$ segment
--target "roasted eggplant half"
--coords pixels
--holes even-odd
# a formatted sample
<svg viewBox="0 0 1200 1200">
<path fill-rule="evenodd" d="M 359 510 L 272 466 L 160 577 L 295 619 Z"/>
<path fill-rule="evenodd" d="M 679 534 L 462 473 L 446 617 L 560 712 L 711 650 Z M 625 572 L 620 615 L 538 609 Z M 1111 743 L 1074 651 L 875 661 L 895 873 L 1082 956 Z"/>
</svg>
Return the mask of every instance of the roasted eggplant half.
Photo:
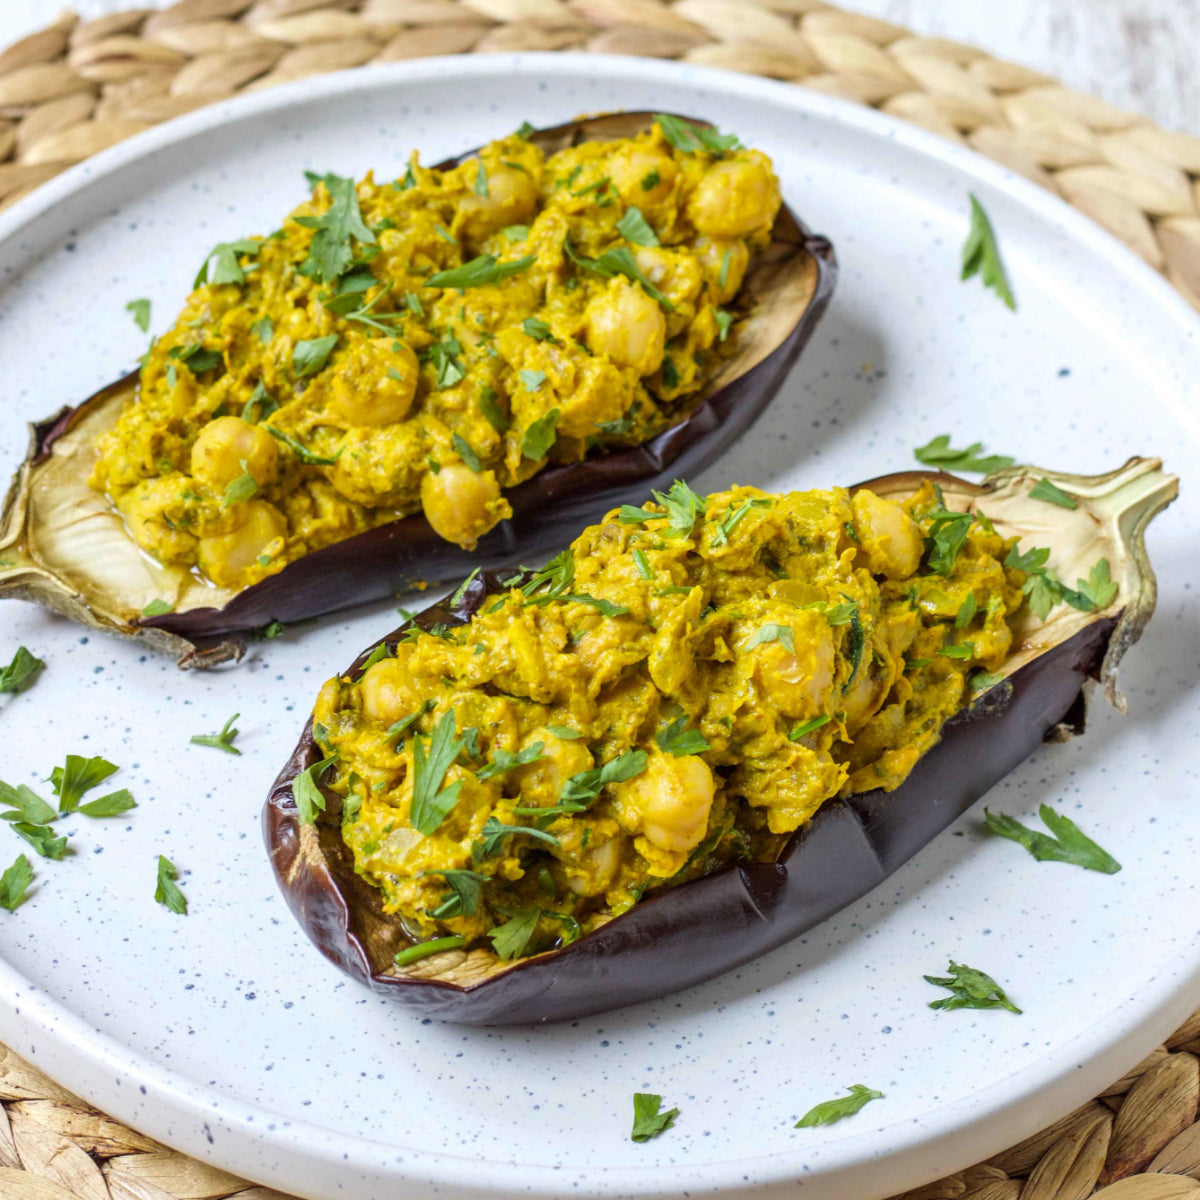
<svg viewBox="0 0 1200 1200">
<path fill-rule="evenodd" d="M 359 656 L 344 675 L 329 681 L 264 807 L 264 835 L 277 878 L 294 915 L 324 955 L 373 990 L 429 1016 L 473 1024 L 539 1022 L 582 1016 L 665 995 L 727 971 L 793 938 L 871 890 L 1039 746 L 1083 731 L 1086 681 L 1097 680 L 1118 709 L 1117 667 L 1153 612 L 1157 585 L 1144 548 L 1144 527 L 1178 492 L 1157 459 L 1133 459 L 1109 475 L 1079 476 L 1014 466 L 976 485 L 942 473 L 904 472 L 843 490 L 774 496 L 746 487 L 701 499 L 680 483 L 646 507 L 615 509 L 540 572 L 473 573 L 446 604 L 426 611 Z"/>
<path fill-rule="evenodd" d="M 0 533 L 0 595 L 32 600 L 96 628 L 132 636 L 193 666 L 240 656 L 247 633 L 274 622 L 290 622 L 549 553 L 568 529 L 709 464 L 749 427 L 773 398 L 829 301 L 837 273 L 832 247 L 783 206 L 769 159 L 682 119 L 629 112 L 518 134 L 428 169 L 415 162 L 395 185 L 314 175 L 314 196 L 273 236 L 217 246 L 175 326 L 153 344 L 142 369 L 40 424 L 7 498 Z"/>
</svg>

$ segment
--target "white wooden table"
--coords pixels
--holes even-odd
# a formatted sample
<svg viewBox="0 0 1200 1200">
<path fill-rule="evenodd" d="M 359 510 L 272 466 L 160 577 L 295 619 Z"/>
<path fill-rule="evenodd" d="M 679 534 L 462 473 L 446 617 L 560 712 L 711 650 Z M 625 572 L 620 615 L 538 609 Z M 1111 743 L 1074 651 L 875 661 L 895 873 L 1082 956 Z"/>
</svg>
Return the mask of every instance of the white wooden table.
<svg viewBox="0 0 1200 1200">
<path fill-rule="evenodd" d="M 845 5 L 895 22 L 922 34 L 942 36 L 982 47 L 997 56 L 1021 62 L 1119 106 L 1144 113 L 1166 127 L 1200 134 L 1200 4 L 1195 0 L 844 0 Z M 0 47 L 52 20 L 62 6 L 61 0 L 0 0 Z M 74 0 L 72 7 L 86 18 L 137 4 L 163 4 L 165 0 Z"/>
</svg>

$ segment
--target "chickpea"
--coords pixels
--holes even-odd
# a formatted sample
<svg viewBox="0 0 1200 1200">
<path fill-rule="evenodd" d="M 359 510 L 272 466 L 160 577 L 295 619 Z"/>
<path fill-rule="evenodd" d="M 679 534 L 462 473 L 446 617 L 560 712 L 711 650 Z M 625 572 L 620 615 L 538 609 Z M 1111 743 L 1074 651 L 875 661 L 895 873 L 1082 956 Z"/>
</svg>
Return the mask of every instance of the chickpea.
<svg viewBox="0 0 1200 1200">
<path fill-rule="evenodd" d="M 278 454 L 275 440 L 265 428 L 252 425 L 236 416 L 222 416 L 210 422 L 200 431 L 191 451 L 191 474 L 199 483 L 217 493 L 222 493 L 227 486 L 242 475 L 247 470 L 260 487 L 275 480 L 278 472 Z"/>
<path fill-rule="evenodd" d="M 488 195 L 484 196 L 471 194 L 459 201 L 456 232 L 461 231 L 469 241 L 480 243 L 493 233 L 509 225 L 528 223 L 534 215 L 537 199 L 535 183 L 526 171 L 489 162 L 486 167 Z"/>
<path fill-rule="evenodd" d="M 718 303 L 726 303 L 733 299 L 741 287 L 749 263 L 750 253 L 744 241 L 716 242 L 706 237 L 698 237 L 693 243 L 693 248 L 704 267 L 707 278 L 711 281 Z M 724 265 L 724 284 L 720 281 Z"/>
<path fill-rule="evenodd" d="M 336 413 L 349 423 L 356 426 L 380 427 L 401 422 L 410 410 L 415 395 L 419 372 L 416 354 L 407 344 L 391 338 L 362 340 L 347 357 L 332 381 L 332 405 Z"/>
<path fill-rule="evenodd" d="M 786 718 L 809 718 L 823 712 L 823 703 L 833 684 L 836 659 L 832 629 L 820 613 L 805 612 L 789 623 L 793 631 L 794 654 L 778 641 L 762 643 L 750 652 L 756 655 L 755 673 L 771 700 Z"/>
<path fill-rule="evenodd" d="M 715 790 L 714 777 L 703 759 L 695 755 L 672 756 L 653 751 L 650 756 L 645 770 L 627 783 L 616 786 L 617 803 L 625 819 L 634 818 L 647 840 L 657 847 L 670 852 L 688 852 L 700 843 L 706 832 Z"/>
<path fill-rule="evenodd" d="M 678 166 L 670 156 L 646 146 L 633 144 L 622 147 L 609 161 L 609 174 L 623 202 L 628 206 L 638 206 L 644 213 L 658 208 L 671 196 L 678 173 Z"/>
<path fill-rule="evenodd" d="M 632 367 L 642 376 L 653 374 L 661 365 L 665 349 L 666 323 L 660 305 L 635 284 L 621 275 L 610 280 L 606 290 L 590 302 L 585 313 L 589 346 L 594 352 L 607 355 L 617 366 Z"/>
<path fill-rule="evenodd" d="M 438 536 L 471 550 L 479 538 L 512 512 L 501 496 L 500 487 L 493 471 L 489 470 L 477 474 L 464 464 L 451 464 L 442 467 L 439 473 L 426 473 L 421 484 L 421 501 L 425 516 Z"/>
<path fill-rule="evenodd" d="M 577 895 L 601 895 L 611 887 L 620 869 L 625 838 L 619 834 L 613 837 L 598 841 L 594 837 L 587 848 L 578 855 L 576 868 L 568 872 L 567 887 Z"/>
<path fill-rule="evenodd" d="M 900 505 L 861 488 L 851 500 L 856 532 L 871 572 L 892 579 L 903 579 L 912 575 L 919 566 L 924 546 L 922 534 L 917 524 Z"/>
<path fill-rule="evenodd" d="M 715 238 L 733 239 L 745 236 L 768 227 L 773 221 L 781 201 L 779 183 L 767 158 L 756 150 L 745 157 L 716 163 L 700 180 L 688 201 L 688 214 L 699 233 Z"/>
<path fill-rule="evenodd" d="M 594 768 L 593 756 L 582 740 L 560 739 L 542 727 L 531 732 L 524 740 L 525 748 L 539 741 L 543 743 L 542 757 L 516 770 L 513 776 L 515 785 L 526 803 L 543 803 L 550 805 L 557 803 L 567 780 L 572 776 Z"/>
<path fill-rule="evenodd" d="M 412 714 L 421 705 L 421 699 L 413 685 L 413 680 L 408 668 L 408 647 L 402 646 L 397 648 L 397 657 L 384 659 L 374 664 L 363 676 L 359 684 L 363 713 L 369 720 L 388 726 Z"/>
<path fill-rule="evenodd" d="M 868 667 L 868 663 L 864 662 L 843 698 L 842 704 L 847 728 L 851 734 L 857 732 L 875 712 L 884 697 L 885 685 L 887 681 L 874 678 Z"/>
<path fill-rule="evenodd" d="M 241 524 L 231 532 L 200 539 L 198 549 L 199 566 L 219 587 L 240 588 L 273 542 L 281 541 L 287 533 L 287 519 L 274 505 L 262 499 L 250 499 L 237 507 L 242 514 Z"/>
</svg>

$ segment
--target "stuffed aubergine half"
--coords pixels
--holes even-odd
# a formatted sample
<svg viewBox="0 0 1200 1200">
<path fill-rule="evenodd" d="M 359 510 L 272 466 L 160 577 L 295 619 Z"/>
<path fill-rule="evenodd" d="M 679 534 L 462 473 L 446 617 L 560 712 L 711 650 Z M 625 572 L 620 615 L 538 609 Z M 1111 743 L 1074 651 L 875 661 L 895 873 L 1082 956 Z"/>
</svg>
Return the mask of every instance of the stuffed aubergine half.
<svg viewBox="0 0 1200 1200">
<path fill-rule="evenodd" d="M 312 194 L 273 234 L 223 243 L 205 260 L 182 312 L 146 353 L 141 371 L 35 428 L 32 451 L 10 494 L 0 535 L 0 593 L 37 600 L 92 625 L 138 636 L 195 664 L 236 655 L 245 631 L 302 618 L 553 550 L 563 521 L 581 525 L 617 503 L 705 465 L 750 425 L 773 396 L 828 300 L 835 272 L 829 243 L 808 234 L 784 205 L 770 159 L 730 136 L 666 115 L 624 114 L 515 134 L 429 169 L 413 158 L 395 181 L 310 175 Z"/>
<path fill-rule="evenodd" d="M 947 475 L 903 473 L 853 488 L 771 495 L 747 486 L 701 498 L 680 482 L 645 506 L 616 508 L 541 570 L 470 577 L 447 606 L 424 613 L 323 686 L 305 736 L 277 782 L 265 811 L 265 831 L 279 880 L 296 915 L 325 954 L 379 991 L 451 1021 L 502 1022 L 567 1018 L 655 996 L 713 976 L 794 936 L 875 885 L 1048 737 L 1081 725 L 1084 678 L 1101 677 L 1115 699 L 1115 666 L 1151 614 L 1156 592 L 1141 532 L 1177 489 L 1155 460 L 1134 460 L 1109 476 L 1075 477 L 1013 467 L 976 487 Z M 1064 509 L 1030 493 L 1047 476 L 1076 506 Z"/>
</svg>

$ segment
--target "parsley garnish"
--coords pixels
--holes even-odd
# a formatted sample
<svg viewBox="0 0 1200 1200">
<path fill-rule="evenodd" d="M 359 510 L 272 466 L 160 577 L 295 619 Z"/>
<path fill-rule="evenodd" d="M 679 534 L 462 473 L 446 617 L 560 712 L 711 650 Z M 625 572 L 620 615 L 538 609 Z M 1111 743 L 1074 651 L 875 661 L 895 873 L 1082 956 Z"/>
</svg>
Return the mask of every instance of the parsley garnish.
<svg viewBox="0 0 1200 1200">
<path fill-rule="evenodd" d="M 525 388 L 532 392 L 538 391 L 547 378 L 545 372 L 527 369 L 523 369 L 518 372 L 521 381 Z"/>
<path fill-rule="evenodd" d="M 548 725 L 544 726 L 550 734 L 562 740 L 576 740 L 584 737 L 581 733 L 569 727 L 558 725 Z"/>
<path fill-rule="evenodd" d="M 481 781 L 513 770 L 519 767 L 539 760 L 543 757 L 544 745 L 543 741 L 538 741 L 525 748 L 514 753 L 499 749 L 495 750 L 491 761 L 478 770 L 477 776 Z"/>
<path fill-rule="evenodd" d="M 15 910 L 25 898 L 25 894 L 34 877 L 29 861 L 24 854 L 20 854 L 8 868 L 0 876 L 0 906 L 11 912 Z"/>
<path fill-rule="evenodd" d="M 529 234 L 529 226 L 520 224 L 504 227 L 501 231 L 504 237 L 511 242 L 516 242 L 525 240 Z"/>
<path fill-rule="evenodd" d="M 810 719 L 794 727 L 788 735 L 790 741 L 796 741 L 822 727 L 832 719 L 829 715 L 825 714 Z"/>
<path fill-rule="evenodd" d="M 463 937 L 456 935 L 452 935 L 418 943 L 396 954 L 393 960 L 396 966 L 403 967 L 423 959 L 448 950 L 460 948 L 466 944 Z"/>
<path fill-rule="evenodd" d="M 307 258 L 299 269 L 299 273 L 323 283 L 333 283 L 349 266 L 353 259 L 352 238 L 367 245 L 375 242 L 375 235 L 363 221 L 354 180 L 328 173 L 323 176 L 309 175 L 310 184 L 324 183 L 331 200 L 329 208 L 320 216 L 302 216 L 295 219 L 298 224 L 315 230 Z"/>
<path fill-rule="evenodd" d="M 1013 465 L 1015 460 L 1010 456 L 1000 455 L 981 456 L 983 448 L 982 443 L 973 443 L 965 449 L 957 450 L 950 447 L 950 435 L 944 434 L 934 438 L 927 444 L 914 450 L 915 459 L 923 464 L 944 467 L 962 471 L 992 473 Z"/>
<path fill-rule="evenodd" d="M 661 182 L 661 176 L 656 170 L 652 170 L 640 180 L 641 188 L 643 192 L 652 190 Z"/>
<path fill-rule="evenodd" d="M 950 990 L 952 995 L 930 1002 L 928 1006 L 935 1010 L 950 1010 L 966 1008 L 977 1009 L 1003 1008 L 1018 1015 L 1023 1011 L 1013 1004 L 1002 987 L 987 974 L 965 965 L 950 960 L 948 968 L 949 976 L 945 977 L 923 976 L 927 983 Z"/>
<path fill-rule="evenodd" d="M 0 804 L 10 807 L 11 811 L 0 813 L 0 819 L 12 822 L 23 822 L 35 825 L 46 825 L 56 820 L 58 815 L 54 808 L 24 784 L 13 786 L 0 780 Z"/>
<path fill-rule="evenodd" d="M 954 623 L 957 630 L 961 630 L 970 624 L 977 612 L 977 602 L 974 592 L 970 591 L 957 610 Z"/>
<path fill-rule="evenodd" d="M 122 789 L 82 804 L 76 810 L 85 815 L 95 818 L 101 818 L 119 815 L 136 807 L 136 803 L 127 789 Z"/>
<path fill-rule="evenodd" d="M 14 694 L 22 690 L 45 666 L 44 661 L 36 657 L 23 646 L 19 646 L 10 662 L 0 670 L 0 694 Z"/>
<path fill-rule="evenodd" d="M 1029 493 L 1031 498 L 1047 502 L 1069 510 L 1078 509 L 1078 499 L 1060 489 L 1048 479 L 1043 477 L 1034 486 Z"/>
<path fill-rule="evenodd" d="M 472 472 L 477 474 L 484 470 L 479 458 L 474 450 L 461 435 L 455 433 L 452 438 L 452 445 L 462 460 Z"/>
<path fill-rule="evenodd" d="M 340 334 L 332 334 L 324 337 L 313 339 L 303 339 L 296 342 L 293 350 L 292 364 L 298 378 L 314 374 L 323 368 L 340 338 Z"/>
<path fill-rule="evenodd" d="M 239 732 L 234 725 L 240 714 L 236 713 L 225 723 L 219 733 L 210 735 L 193 735 L 189 741 L 194 744 L 212 747 L 234 755 L 242 754 L 233 744 Z"/>
<path fill-rule="evenodd" d="M 631 206 L 618 222 L 616 227 L 618 231 L 627 241 L 641 246 L 654 247 L 660 244 L 659 239 L 639 208 L 635 206 Z"/>
<path fill-rule="evenodd" d="M 526 429 L 522 438 L 521 451 L 523 456 L 535 461 L 543 459 L 557 440 L 557 425 L 561 409 L 556 407 L 530 424 Z"/>
<path fill-rule="evenodd" d="M 543 340 L 550 339 L 552 335 L 551 327 L 546 322 L 534 317 L 528 317 L 522 323 L 522 329 L 525 334 L 537 340 Z"/>
<path fill-rule="evenodd" d="M 524 140 L 528 139 L 537 132 L 535 127 L 526 120 L 522 122 L 521 126 L 516 130 L 516 136 Z"/>
<path fill-rule="evenodd" d="M 51 775 L 52 789 L 59 798 L 59 812 L 64 814 L 78 810 L 83 795 L 119 769 L 116 765 L 99 756 L 87 758 L 78 755 L 67 754 L 64 767 L 55 767 Z"/>
<path fill-rule="evenodd" d="M 569 237 L 564 238 L 563 248 L 568 259 L 578 266 L 607 279 L 622 275 L 637 283 L 668 312 L 674 311 L 674 306 L 646 277 L 638 266 L 630 250 L 626 247 L 611 249 L 594 259 L 579 254 L 574 250 Z"/>
<path fill-rule="evenodd" d="M 622 504 L 619 513 L 619 519 L 623 524 L 638 523 L 668 518 L 667 534 L 671 536 L 685 537 L 691 534 L 697 518 L 706 514 L 706 502 L 681 480 L 676 480 L 667 493 L 652 491 L 652 498 L 668 511 L 664 513 Z"/>
<path fill-rule="evenodd" d="M 168 357 L 177 359 L 185 365 L 194 375 L 198 375 L 223 363 L 223 358 L 220 351 L 206 348 L 198 342 L 184 348 L 177 346 L 168 351 Z M 173 366 L 168 366 L 168 375 L 172 374 Z"/>
<path fill-rule="evenodd" d="M 279 405 L 267 391 L 263 382 L 259 379 L 254 391 L 243 407 L 241 415 L 242 419 L 250 423 L 256 423 L 278 410 Z"/>
<path fill-rule="evenodd" d="M 720 522 L 712 538 L 712 547 L 720 547 L 725 545 L 731 533 L 753 507 L 769 507 L 770 501 L 764 498 L 757 498 L 744 500 L 736 509 L 728 512 Z"/>
<path fill-rule="evenodd" d="M 267 344 L 272 340 L 274 332 L 274 325 L 272 319 L 268 316 L 264 316 L 252 324 L 250 328 L 255 334 L 263 345 Z"/>
<path fill-rule="evenodd" d="M 320 776 L 337 758 L 336 752 L 309 766 L 295 777 L 292 784 L 292 792 L 302 824 L 311 825 L 315 822 L 318 811 L 325 812 L 326 805 L 325 798 L 318 785 L 317 780 Z"/>
<path fill-rule="evenodd" d="M 486 197 L 489 196 L 488 181 L 485 167 L 483 161 L 479 160 L 477 167 L 476 177 L 474 183 L 474 192 L 478 195 Z"/>
<path fill-rule="evenodd" d="M 275 438 L 282 443 L 296 455 L 301 462 L 310 465 L 335 465 L 341 452 L 332 457 L 321 456 L 308 449 L 289 435 L 268 424 L 263 427 Z"/>
<path fill-rule="evenodd" d="M 796 1124 L 795 1128 L 805 1128 L 831 1124 L 858 1113 L 866 1104 L 873 1100 L 881 1098 L 884 1094 L 863 1085 L 854 1085 L 849 1088 L 849 1095 L 818 1104 L 808 1111 Z"/>
<path fill-rule="evenodd" d="M 631 553 L 640 576 L 644 580 L 648 581 L 655 578 L 654 573 L 643 551 L 636 547 Z"/>
<path fill-rule="evenodd" d="M 143 332 L 148 332 L 150 320 L 151 304 L 150 299 L 141 298 L 130 301 L 125 305 L 126 311 L 130 312 L 137 327 Z"/>
<path fill-rule="evenodd" d="M 631 1140 L 638 1142 L 645 1142 L 671 1128 L 679 1112 L 679 1108 L 673 1108 L 666 1112 L 660 1112 L 662 1100 L 661 1096 L 655 1094 L 635 1093 L 633 1098 L 634 1112 Z"/>
<path fill-rule="evenodd" d="M 260 243 L 253 239 L 240 239 L 231 243 L 219 243 L 205 258 L 193 282 L 193 289 L 210 282 L 215 285 L 234 283 L 239 285 L 245 282 L 245 274 L 238 261 L 238 255 L 257 255 Z M 148 325 L 149 301 L 134 301 L 133 304 L 144 303 L 146 308 L 147 325 L 138 325 L 145 331 Z M 213 270 L 210 277 L 210 261 Z"/>
<path fill-rule="evenodd" d="M 455 385 L 465 377 L 466 371 L 458 357 L 462 350 L 461 344 L 451 333 L 446 333 L 440 341 L 429 348 L 429 358 L 435 367 L 437 388 L 442 389 Z"/>
<path fill-rule="evenodd" d="M 975 196 L 970 194 L 971 220 L 969 233 L 962 252 L 962 270 L 961 279 L 965 280 L 979 273 L 984 286 L 993 289 L 1010 310 L 1015 310 L 1016 306 L 1000 256 L 993 229 L 987 215 Z"/>
<path fill-rule="evenodd" d="M 474 916 L 478 911 L 481 894 L 481 884 L 487 882 L 489 877 L 467 869 L 442 869 L 421 871 L 419 876 L 442 876 L 451 889 L 452 894 L 435 909 L 430 911 L 430 916 L 439 919 L 461 916 Z"/>
<path fill-rule="evenodd" d="M 178 875 L 175 865 L 164 856 L 158 855 L 156 888 L 154 896 L 156 902 L 163 905 L 176 914 L 187 915 L 187 900 L 175 881 Z"/>
<path fill-rule="evenodd" d="M 719 341 L 724 343 L 735 318 L 733 314 L 724 310 L 718 309 L 714 311 L 714 315 L 719 331 Z"/>
<path fill-rule="evenodd" d="M 488 935 L 500 960 L 508 961 L 523 955 L 536 929 L 541 916 L 541 910 L 536 908 L 525 912 L 519 912 L 503 924 L 495 927 Z"/>
<path fill-rule="evenodd" d="M 62 859 L 67 849 L 67 838 L 63 836 L 56 836 L 48 826 L 19 822 L 12 824 L 13 830 L 36 850 L 40 856 L 57 861 Z"/>
<path fill-rule="evenodd" d="M 646 752 L 639 750 L 628 750 L 599 767 L 578 773 L 568 778 L 562 789 L 561 800 L 568 802 L 588 802 L 597 799 L 602 789 L 609 784 L 628 781 L 642 772 L 648 761 Z"/>
<path fill-rule="evenodd" d="M 668 142 L 677 149 L 686 153 L 704 152 L 714 156 L 719 156 L 726 152 L 740 147 L 738 136 L 731 134 L 723 135 L 711 127 L 699 126 L 675 116 L 659 113 L 654 118 Z"/>
<path fill-rule="evenodd" d="M 499 433 L 504 433 L 510 428 L 510 423 L 506 415 L 497 403 L 498 395 L 489 385 L 483 385 L 480 391 L 479 405 L 481 412 L 490 425 Z"/>
<path fill-rule="evenodd" d="M 532 255 L 508 262 L 499 262 L 495 255 L 486 254 L 477 257 L 458 267 L 439 272 L 429 277 L 425 282 L 425 286 L 444 288 L 466 288 L 495 283 L 528 269 L 536 260 L 536 256 Z"/>
<path fill-rule="evenodd" d="M 421 717 L 435 706 L 436 702 L 431 698 L 425 701 L 423 705 L 411 714 L 396 721 L 386 732 L 385 738 L 398 737 Z"/>
<path fill-rule="evenodd" d="M 227 485 L 223 497 L 223 506 L 227 508 L 232 507 L 249 499 L 259 491 L 258 483 L 248 470 L 246 460 L 241 460 L 242 474 Z"/>
<path fill-rule="evenodd" d="M 505 824 L 494 817 L 488 817 L 481 832 L 482 855 L 491 856 L 500 853 L 504 841 L 507 837 L 520 834 L 527 835 L 554 845 L 560 844 L 556 837 L 539 829 Z"/>
<path fill-rule="evenodd" d="M 927 519 L 931 522 L 931 535 L 925 540 L 926 554 L 925 563 L 930 570 L 940 575 L 950 575 L 958 555 L 965 544 L 973 516 L 969 513 L 939 509 L 929 514 Z"/>
<path fill-rule="evenodd" d="M 1121 864 L 1085 834 L 1068 818 L 1043 803 L 1038 810 L 1041 819 L 1053 836 L 1030 829 L 1006 814 L 995 814 L 985 808 L 985 822 L 989 831 L 1010 839 L 1025 847 L 1037 861 L 1055 861 L 1068 863 L 1105 874 L 1115 874 L 1121 870 Z"/>
<path fill-rule="evenodd" d="M 745 644 L 745 649 L 751 649 L 759 645 L 777 641 L 791 654 L 795 654 L 794 637 L 794 632 L 791 626 L 787 625 L 769 623 L 760 627 Z"/>
<path fill-rule="evenodd" d="M 1110 579 L 1110 567 L 1107 558 L 1101 558 L 1091 569 L 1088 580 L 1077 580 L 1077 591 L 1073 593 L 1064 588 L 1064 598 L 1074 607 L 1082 611 L 1090 611 L 1107 607 L 1117 595 L 1118 585 Z"/>
<path fill-rule="evenodd" d="M 441 785 L 446 773 L 462 749 L 465 742 L 456 737 L 456 717 L 454 711 L 445 713 L 434 729 L 429 742 L 428 753 L 419 736 L 413 738 L 413 790 L 409 816 L 410 824 L 426 837 L 434 833 L 458 802 L 463 781 L 459 780 L 443 789 Z"/>
<path fill-rule="evenodd" d="M 681 715 L 669 723 L 666 727 L 655 734 L 656 743 L 663 752 L 676 756 L 700 754 L 710 749 L 710 745 L 698 729 L 686 729 L 688 716 Z"/>
</svg>

